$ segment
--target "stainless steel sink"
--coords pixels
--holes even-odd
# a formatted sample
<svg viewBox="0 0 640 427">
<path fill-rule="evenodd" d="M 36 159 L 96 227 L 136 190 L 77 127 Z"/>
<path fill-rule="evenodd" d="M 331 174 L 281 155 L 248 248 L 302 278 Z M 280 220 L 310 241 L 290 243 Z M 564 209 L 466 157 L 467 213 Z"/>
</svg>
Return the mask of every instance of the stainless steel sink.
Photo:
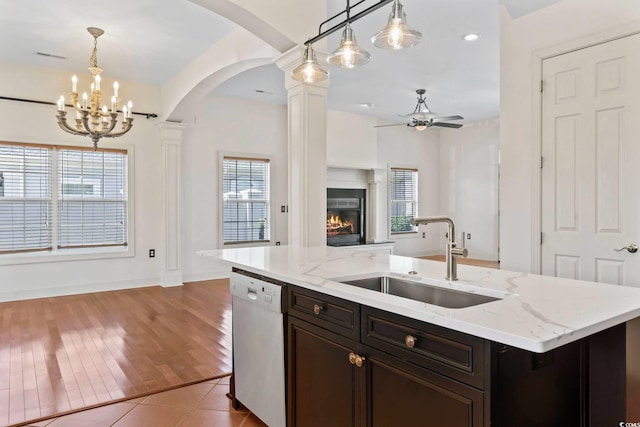
<svg viewBox="0 0 640 427">
<path fill-rule="evenodd" d="M 479 294 L 443 288 L 438 286 L 431 286 L 426 284 L 389 276 L 378 276 L 374 277 L 352 280 L 340 280 L 341 283 L 384 293 L 427 303 L 448 308 L 463 308 L 477 305 L 499 300 L 501 298 L 497 298 Z"/>
</svg>

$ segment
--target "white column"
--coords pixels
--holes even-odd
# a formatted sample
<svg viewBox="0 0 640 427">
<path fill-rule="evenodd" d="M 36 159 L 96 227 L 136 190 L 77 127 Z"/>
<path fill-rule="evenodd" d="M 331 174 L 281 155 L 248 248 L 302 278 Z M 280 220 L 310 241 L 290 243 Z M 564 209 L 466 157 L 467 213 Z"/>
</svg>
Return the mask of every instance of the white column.
<svg viewBox="0 0 640 427">
<path fill-rule="evenodd" d="M 161 283 L 162 287 L 178 286 L 182 285 L 182 277 L 180 253 L 180 150 L 185 125 L 174 123 L 165 122 L 158 125 L 159 133 L 161 138 L 163 183 L 163 227 L 164 237 L 163 241 L 164 249 L 160 255 L 164 257 L 164 263 L 161 275 Z"/>
<path fill-rule="evenodd" d="M 368 205 L 367 209 L 368 215 L 368 229 L 367 233 L 368 243 L 377 243 L 389 240 L 388 222 L 387 179 L 387 169 L 373 169 L 369 171 L 368 192 Z"/>
<path fill-rule="evenodd" d="M 288 51 L 275 62 L 285 73 L 285 86 L 288 92 L 288 189 L 289 207 L 288 220 L 289 244 L 299 246 L 326 246 L 326 150 L 327 96 L 328 80 L 312 84 L 304 84 L 293 79 L 290 74 L 291 70 L 301 63 L 303 49 L 298 47 Z M 324 56 L 317 52 L 319 65 L 323 63 Z"/>
</svg>

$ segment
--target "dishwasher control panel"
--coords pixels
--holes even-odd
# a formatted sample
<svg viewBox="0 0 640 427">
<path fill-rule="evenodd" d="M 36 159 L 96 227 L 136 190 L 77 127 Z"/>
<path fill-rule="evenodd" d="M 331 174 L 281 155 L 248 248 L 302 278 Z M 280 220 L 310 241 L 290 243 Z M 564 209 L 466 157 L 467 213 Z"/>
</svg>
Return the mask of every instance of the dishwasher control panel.
<svg viewBox="0 0 640 427">
<path fill-rule="evenodd" d="M 269 311 L 282 312 L 282 286 L 237 273 L 233 271 L 230 276 L 230 290 L 233 297 L 249 301 L 254 301 L 259 306 L 263 307 Z"/>
</svg>

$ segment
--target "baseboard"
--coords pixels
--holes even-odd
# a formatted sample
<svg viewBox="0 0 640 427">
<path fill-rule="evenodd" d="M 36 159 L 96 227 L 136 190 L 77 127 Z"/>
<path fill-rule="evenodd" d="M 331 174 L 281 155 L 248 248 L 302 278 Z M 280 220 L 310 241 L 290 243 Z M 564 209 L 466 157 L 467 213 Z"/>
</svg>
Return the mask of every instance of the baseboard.
<svg viewBox="0 0 640 427">
<path fill-rule="evenodd" d="M 160 278 L 151 278 L 147 279 L 89 284 L 82 284 L 67 286 L 50 288 L 0 292 L 0 302 L 4 302 L 22 300 L 52 297 L 72 295 L 117 290 L 155 286 L 159 286 L 160 282 Z"/>
<path fill-rule="evenodd" d="M 188 274 L 183 274 L 183 283 L 201 281 L 222 279 L 230 277 L 230 270 L 216 270 L 218 271 L 200 273 Z"/>
</svg>

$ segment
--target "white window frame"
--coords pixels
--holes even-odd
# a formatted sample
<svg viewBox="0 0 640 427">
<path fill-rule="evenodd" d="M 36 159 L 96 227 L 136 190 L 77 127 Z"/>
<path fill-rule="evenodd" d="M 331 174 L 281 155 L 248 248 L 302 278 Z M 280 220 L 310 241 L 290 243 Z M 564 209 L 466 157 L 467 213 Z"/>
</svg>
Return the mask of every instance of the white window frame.
<svg viewBox="0 0 640 427">
<path fill-rule="evenodd" d="M 55 221 L 52 226 L 52 235 L 54 235 L 54 248 L 50 251 L 19 252 L 0 255 L 0 266 L 70 261 L 94 260 L 131 257 L 135 256 L 135 234 L 134 227 L 135 215 L 134 206 L 135 196 L 134 167 L 135 161 L 133 144 L 123 146 L 114 146 L 109 148 L 125 150 L 127 154 L 127 166 L 128 172 L 127 189 L 128 193 L 127 208 L 127 246 L 106 246 L 87 248 L 72 248 L 58 249 L 55 244 L 58 225 Z M 35 146 L 41 145 L 53 148 L 56 153 L 52 157 L 51 173 L 56 179 L 51 181 L 57 183 L 57 165 L 58 161 L 56 148 L 84 149 L 87 145 L 64 144 L 41 142 L 35 143 L 29 142 L 15 141 L 16 145 L 30 144 Z M 57 193 L 58 189 L 56 185 L 52 190 L 52 213 L 57 219 L 57 204 L 58 200 Z"/>
<path fill-rule="evenodd" d="M 419 217 L 419 168 L 414 166 L 400 166 L 388 166 L 388 226 L 387 228 L 390 236 L 397 238 L 405 236 L 413 236 L 417 234 L 418 230 L 416 226 L 412 226 L 412 231 L 392 231 L 392 204 L 393 200 L 392 198 L 391 183 L 393 171 L 398 170 L 413 171 L 416 173 L 415 190 L 415 217 Z"/>
<path fill-rule="evenodd" d="M 220 248 L 239 247 L 254 247 L 271 245 L 274 240 L 275 232 L 274 207 L 273 198 L 274 200 L 274 174 L 275 166 L 273 158 L 268 155 L 253 153 L 225 152 L 219 152 L 217 180 L 219 180 L 218 190 L 219 189 L 218 199 L 219 203 L 218 216 L 218 244 Z M 224 242 L 224 162 L 225 158 L 232 158 L 252 160 L 263 160 L 269 162 L 269 213 L 269 224 L 270 234 L 268 239 L 258 241 L 238 242 Z"/>
</svg>

